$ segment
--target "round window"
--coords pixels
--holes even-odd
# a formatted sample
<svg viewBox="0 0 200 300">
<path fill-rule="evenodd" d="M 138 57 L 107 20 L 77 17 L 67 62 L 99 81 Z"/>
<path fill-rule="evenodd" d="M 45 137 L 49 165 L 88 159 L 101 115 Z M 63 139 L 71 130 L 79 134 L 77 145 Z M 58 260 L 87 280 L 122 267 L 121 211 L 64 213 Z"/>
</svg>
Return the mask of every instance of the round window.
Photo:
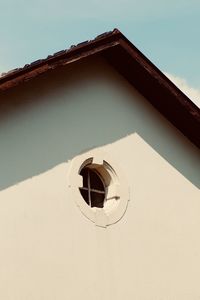
<svg viewBox="0 0 200 300">
<path fill-rule="evenodd" d="M 129 193 L 127 183 L 122 172 L 117 163 L 104 152 L 97 149 L 76 157 L 72 160 L 69 173 L 69 185 L 71 198 L 74 199 L 83 214 L 98 226 L 106 227 L 108 225 L 114 224 L 122 218 L 126 210 L 129 198 Z"/>
</svg>

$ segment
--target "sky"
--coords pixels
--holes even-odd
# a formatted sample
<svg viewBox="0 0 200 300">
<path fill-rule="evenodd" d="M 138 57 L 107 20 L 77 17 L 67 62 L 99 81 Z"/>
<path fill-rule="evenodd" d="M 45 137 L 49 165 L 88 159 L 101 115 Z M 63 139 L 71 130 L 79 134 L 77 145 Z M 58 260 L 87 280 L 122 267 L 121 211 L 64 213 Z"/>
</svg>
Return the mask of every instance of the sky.
<svg viewBox="0 0 200 300">
<path fill-rule="evenodd" d="M 48 55 L 60 50 L 68 48 L 71 45 L 93 38 L 97 35 L 110 30 L 117 28 L 141 51 L 185 93 L 200 107 L 200 0 L 103 0 L 59 0 L 55 1 L 49 0 L 0 0 L 0 73 L 5 72 L 16 67 L 20 67 L 37 59 L 44 58 Z"/>
</svg>

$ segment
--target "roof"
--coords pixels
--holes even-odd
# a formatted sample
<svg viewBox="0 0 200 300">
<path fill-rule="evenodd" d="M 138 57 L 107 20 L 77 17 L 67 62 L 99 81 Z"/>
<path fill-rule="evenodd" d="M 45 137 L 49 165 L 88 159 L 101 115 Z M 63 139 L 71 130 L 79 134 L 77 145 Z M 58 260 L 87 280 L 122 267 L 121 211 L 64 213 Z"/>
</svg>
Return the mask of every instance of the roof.
<svg viewBox="0 0 200 300">
<path fill-rule="evenodd" d="M 93 40 L 80 43 L 75 46 L 71 46 L 69 49 L 60 51 L 52 55 L 50 55 L 45 59 L 38 60 L 26 65 L 22 68 L 15 69 L 3 74 L 0 78 L 0 91 L 3 92 L 17 85 L 32 79 L 40 74 L 47 72 L 60 66 L 71 64 L 76 61 L 97 54 L 101 55 L 139 91 L 146 99 L 193 143 L 200 148 L 200 109 L 180 90 L 147 58 L 117 29 L 114 29 L 113 31 L 102 34 L 98 36 Z"/>
</svg>

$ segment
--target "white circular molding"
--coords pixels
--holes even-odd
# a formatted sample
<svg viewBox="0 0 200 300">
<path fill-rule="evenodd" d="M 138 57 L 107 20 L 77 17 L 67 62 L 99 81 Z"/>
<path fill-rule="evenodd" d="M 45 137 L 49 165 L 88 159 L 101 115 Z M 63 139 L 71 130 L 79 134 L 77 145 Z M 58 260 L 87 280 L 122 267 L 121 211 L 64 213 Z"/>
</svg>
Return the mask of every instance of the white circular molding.
<svg viewBox="0 0 200 300">
<path fill-rule="evenodd" d="M 71 162 L 69 170 L 69 182 L 70 198 L 74 199 L 83 214 L 90 220 L 95 223 L 95 225 L 103 227 L 113 224 L 119 221 L 123 216 L 127 208 L 129 197 L 129 189 L 126 181 L 121 169 L 116 162 L 108 156 L 108 154 L 99 149 L 96 149 L 80 155 L 75 157 Z M 83 178 L 80 174 L 80 171 L 87 165 L 89 165 L 96 169 L 103 179 L 107 189 L 106 197 L 103 208 L 94 207 L 90 207 L 85 201 L 81 195 L 79 188 L 83 186 Z"/>
</svg>

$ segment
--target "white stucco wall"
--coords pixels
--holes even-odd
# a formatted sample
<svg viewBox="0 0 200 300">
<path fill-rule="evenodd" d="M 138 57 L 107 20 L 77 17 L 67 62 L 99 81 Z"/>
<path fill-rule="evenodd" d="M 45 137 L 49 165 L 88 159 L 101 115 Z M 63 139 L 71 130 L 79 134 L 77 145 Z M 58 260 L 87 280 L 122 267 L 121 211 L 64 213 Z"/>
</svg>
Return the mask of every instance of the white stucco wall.
<svg viewBox="0 0 200 300">
<path fill-rule="evenodd" d="M 0 156 L 1 171 L 0 180 L 0 298 L 7 300 L 95 299 L 108 300 L 135 299 L 139 300 L 172 299 L 199 299 L 200 295 L 199 279 L 200 275 L 200 214 L 200 152 L 142 98 L 127 82 L 102 60 L 94 60 L 90 62 L 86 61 L 62 71 L 60 75 L 57 71 L 49 76 L 43 76 L 11 91 L 1 99 L 0 139 L 1 143 Z M 130 188 L 130 199 L 126 213 L 119 222 L 106 228 L 97 227 L 81 213 L 69 191 L 68 182 L 68 173 L 73 157 L 92 148 L 99 148 L 109 154 L 122 168 Z"/>
</svg>

